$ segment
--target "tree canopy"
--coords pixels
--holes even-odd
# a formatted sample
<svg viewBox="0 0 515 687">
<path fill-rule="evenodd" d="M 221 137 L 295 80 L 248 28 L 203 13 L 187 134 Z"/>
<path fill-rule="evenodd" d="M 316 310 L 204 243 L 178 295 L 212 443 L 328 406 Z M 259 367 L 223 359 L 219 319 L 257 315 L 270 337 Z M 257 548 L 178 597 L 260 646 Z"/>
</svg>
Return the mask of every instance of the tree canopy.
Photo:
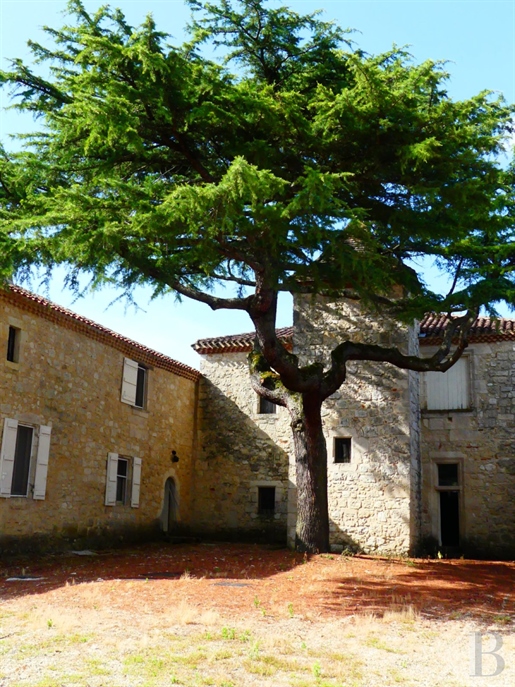
<svg viewBox="0 0 515 687">
<path fill-rule="evenodd" d="M 325 452 L 320 416 L 321 403 L 345 381 L 348 359 L 383 361 L 412 370 L 445 370 L 456 361 L 466 345 L 468 329 L 482 306 L 492 311 L 499 300 L 515 304 L 514 167 L 498 161 L 513 135 L 513 107 L 488 91 L 458 102 L 447 94 L 445 64 L 429 61 L 417 64 L 403 48 L 372 56 L 355 47 L 347 32 L 315 15 L 300 15 L 287 8 L 268 6 L 264 0 L 219 0 L 215 5 L 189 0 L 194 14 L 186 43 L 171 46 L 149 16 L 137 29 L 128 25 L 121 11 L 104 7 L 89 15 L 79 0 L 69 0 L 70 25 L 47 30 L 50 47 L 31 42 L 34 66 L 15 59 L 0 78 L 12 94 L 15 107 L 33 114 L 40 128 L 23 138 L 21 152 L 0 151 L 0 278 L 21 277 L 34 265 L 50 270 L 57 264 L 69 265 L 69 286 L 78 289 L 78 275 L 88 273 L 94 285 L 117 283 L 128 295 L 138 284 L 150 284 L 157 296 L 171 292 L 220 308 L 246 310 L 256 328 L 256 356 L 250 359 L 256 391 L 289 409 L 294 433 L 301 523 L 298 536 L 308 550 L 327 550 L 328 534 Z M 327 365 L 301 366 L 297 357 L 282 345 L 275 331 L 277 298 L 280 291 L 353 298 L 408 322 L 432 309 L 457 314 L 439 351 L 428 360 L 403 354 L 399 349 L 338 341 Z M 416 260 L 432 258 L 449 274 L 452 285 L 445 296 L 430 288 Z M 218 61 L 205 49 L 208 42 L 218 48 Z"/>
<path fill-rule="evenodd" d="M 42 129 L 24 137 L 21 153 L 1 152 L 0 179 L 2 275 L 6 278 L 30 265 L 71 264 L 70 279 L 83 269 L 97 282 L 114 281 L 129 291 L 135 284 L 150 282 L 158 294 L 171 290 L 218 307 L 249 309 L 249 295 L 262 277 L 274 291 L 313 291 L 336 295 L 347 292 L 373 303 L 386 302 L 394 287 L 405 287 L 393 307 L 400 317 L 412 317 L 428 310 L 460 311 L 514 298 L 513 191 L 513 169 L 503 169 L 497 159 L 511 132 L 513 109 L 488 92 L 458 103 L 448 98 L 444 65 L 432 62 L 416 64 L 403 49 L 372 57 L 353 47 L 345 32 L 314 15 L 300 16 L 286 8 L 270 9 L 260 0 L 202 6 L 191 1 L 195 13 L 188 43 L 172 47 L 149 16 L 137 30 L 127 24 L 120 11 L 103 8 L 90 16 L 79 0 L 68 3 L 72 23 L 60 29 L 46 29 L 54 47 L 32 43 L 34 69 L 15 59 L 1 78 L 11 88 L 16 108 L 34 113 Z M 456 278 L 453 290 L 445 297 L 433 292 L 413 267 L 413 258 L 431 255 Z M 206 40 L 223 47 L 223 59 L 218 63 L 202 54 Z M 235 286 L 220 296 L 219 285 Z"/>
</svg>

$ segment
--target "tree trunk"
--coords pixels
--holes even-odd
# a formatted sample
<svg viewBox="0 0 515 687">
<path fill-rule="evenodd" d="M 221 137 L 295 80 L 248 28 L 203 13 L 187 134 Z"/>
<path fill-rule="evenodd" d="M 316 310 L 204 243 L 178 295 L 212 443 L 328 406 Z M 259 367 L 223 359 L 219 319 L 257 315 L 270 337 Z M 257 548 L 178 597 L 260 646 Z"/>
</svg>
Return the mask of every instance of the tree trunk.
<svg viewBox="0 0 515 687">
<path fill-rule="evenodd" d="M 314 553 L 329 552 L 329 528 L 327 482 L 327 453 L 326 444 L 322 429 L 321 410 L 322 402 L 318 396 L 312 393 L 302 395 L 297 403 L 289 405 L 293 438 L 296 469 L 297 504 L 296 550 Z"/>
</svg>

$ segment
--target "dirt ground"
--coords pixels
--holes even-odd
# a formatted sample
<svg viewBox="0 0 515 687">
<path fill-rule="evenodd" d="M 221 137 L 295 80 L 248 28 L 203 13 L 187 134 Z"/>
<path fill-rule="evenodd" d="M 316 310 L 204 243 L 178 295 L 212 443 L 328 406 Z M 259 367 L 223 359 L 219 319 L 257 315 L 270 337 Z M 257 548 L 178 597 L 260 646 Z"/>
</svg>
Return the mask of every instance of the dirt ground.
<svg viewBox="0 0 515 687">
<path fill-rule="evenodd" d="M 199 543 L 192 545 L 153 544 L 86 555 L 69 554 L 39 557 L 26 557 L 0 562 L 0 687 L 92 687 L 184 685 L 326 687 L 388 685 L 474 685 L 498 687 L 515 684 L 515 563 L 454 560 L 391 559 L 359 556 L 322 555 L 308 556 L 257 545 Z M 479 632 L 490 642 L 503 636 L 504 667 L 498 676 L 480 677 L 496 671 L 495 657 L 484 655 L 480 676 L 472 674 L 470 643 Z M 156 662 L 156 654 L 162 655 L 164 636 L 168 653 Z"/>
<path fill-rule="evenodd" d="M 310 556 L 254 545 L 204 543 L 193 545 L 174 545 L 152 544 L 126 549 L 96 552 L 94 556 L 67 554 L 53 556 L 19 558 L 0 563 L 0 599 L 46 593 L 59 587 L 111 580 L 140 581 L 138 585 L 128 586 L 123 596 L 110 600 L 118 607 L 132 607 L 135 601 L 144 599 L 147 608 L 157 610 L 165 603 L 191 602 L 201 607 L 208 607 L 224 614 L 236 614 L 240 617 L 255 613 L 257 603 L 271 615 L 282 615 L 289 604 L 293 604 L 295 613 L 311 618 L 324 618 L 358 614 L 383 615 L 385 611 L 409 605 L 424 617 L 445 619 L 462 615 L 487 622 L 503 617 L 515 620 L 515 563 L 465 560 L 395 559 L 329 554 Z M 8 578 L 22 575 L 43 578 L 39 580 L 7 582 Z"/>
</svg>

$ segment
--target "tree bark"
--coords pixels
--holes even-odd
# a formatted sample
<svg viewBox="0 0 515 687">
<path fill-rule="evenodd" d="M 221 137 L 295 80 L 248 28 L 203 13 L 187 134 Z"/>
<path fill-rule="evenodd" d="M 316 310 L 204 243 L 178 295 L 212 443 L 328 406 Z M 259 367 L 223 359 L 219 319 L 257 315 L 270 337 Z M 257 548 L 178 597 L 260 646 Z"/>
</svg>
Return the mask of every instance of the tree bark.
<svg viewBox="0 0 515 687">
<path fill-rule="evenodd" d="M 327 472 L 327 449 L 322 427 L 321 410 L 322 401 L 317 394 L 310 393 L 298 396 L 295 403 L 288 403 L 291 420 L 296 470 L 297 506 L 296 540 L 295 547 L 298 551 L 313 553 L 329 552 L 329 530 Z"/>
</svg>

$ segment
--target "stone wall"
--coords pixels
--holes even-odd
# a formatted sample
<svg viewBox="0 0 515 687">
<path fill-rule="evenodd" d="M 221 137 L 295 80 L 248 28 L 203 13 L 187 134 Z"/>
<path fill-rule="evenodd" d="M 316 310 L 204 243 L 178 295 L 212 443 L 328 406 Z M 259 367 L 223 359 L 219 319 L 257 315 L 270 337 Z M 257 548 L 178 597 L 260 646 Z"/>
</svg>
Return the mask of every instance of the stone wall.
<svg viewBox="0 0 515 687">
<path fill-rule="evenodd" d="M 199 401 L 199 438 L 197 455 L 194 466 L 195 484 L 193 507 L 194 516 L 193 525 L 198 532 L 231 538 L 274 539 L 285 543 L 286 535 L 288 484 L 288 453 L 290 449 L 290 429 L 286 410 L 278 406 L 276 414 L 258 414 L 259 398 L 250 386 L 246 352 L 202 355 Z M 258 515 L 258 487 L 275 487 L 275 514 L 271 517 Z"/>
<path fill-rule="evenodd" d="M 329 504 L 331 527 L 331 541 L 333 545 L 356 546 L 370 552 L 406 553 L 415 545 L 417 537 L 418 487 L 416 478 L 418 470 L 418 406 L 417 376 L 387 364 L 353 362 L 348 364 L 347 379 L 341 388 L 323 404 L 323 419 L 328 451 Z M 302 363 L 329 360 L 329 353 L 338 341 L 347 338 L 355 341 L 400 347 L 405 352 L 415 352 L 417 344 L 416 331 L 376 315 L 363 313 L 358 304 L 348 301 L 332 302 L 319 298 L 298 297 L 295 302 L 294 319 L 294 352 L 300 355 Z M 350 463 L 334 463 L 334 440 L 338 437 L 352 438 Z"/>
<path fill-rule="evenodd" d="M 149 364 L 149 356 L 125 343 L 123 352 L 119 349 L 122 343 L 114 338 L 112 346 L 76 329 L 85 328 L 81 323 L 52 321 L 51 312 L 42 307 L 39 315 L 28 301 L 28 309 L 23 308 L 23 299 L 13 300 L 3 293 L 0 298 L 0 433 L 4 429 L 4 418 L 11 418 L 34 428 L 36 438 L 41 426 L 52 426 L 45 500 L 35 500 L 30 490 L 27 497 L 0 498 L 0 546 L 4 548 L 28 539 L 51 543 L 64 537 L 76 543 L 104 538 L 110 541 L 124 537 L 144 536 L 157 530 L 163 506 L 164 485 L 167 477 L 174 477 L 179 496 L 179 519 L 188 526 L 191 514 L 191 471 L 195 437 L 196 381 Z M 128 505 L 105 506 L 107 457 L 110 451 L 128 457 L 131 468 L 134 456 L 142 459 L 142 469 L 139 508 Z M 128 354 L 137 362 L 140 355 L 145 357 L 148 374 L 147 400 L 143 410 L 121 402 L 120 397 L 124 359 Z M 19 362 L 7 362 L 6 353 L 9 324 L 20 331 Z M 33 484 L 35 460 L 33 455 L 29 483 Z M 171 463 L 171 450 L 176 450 L 179 462 Z"/>
<path fill-rule="evenodd" d="M 460 541 L 462 550 L 472 555 L 513 556 L 515 549 L 515 394 L 513 383 L 515 367 L 515 345 L 507 340 L 493 343 L 471 344 L 467 350 L 470 382 L 470 408 L 459 411 L 422 411 L 422 439 L 423 491 L 422 534 L 426 540 L 432 540 L 434 546 L 439 546 L 440 530 L 440 516 L 437 469 L 438 463 L 457 463 L 459 467 L 459 497 Z M 425 408 L 425 384 L 423 383 L 422 408 Z"/>
</svg>

